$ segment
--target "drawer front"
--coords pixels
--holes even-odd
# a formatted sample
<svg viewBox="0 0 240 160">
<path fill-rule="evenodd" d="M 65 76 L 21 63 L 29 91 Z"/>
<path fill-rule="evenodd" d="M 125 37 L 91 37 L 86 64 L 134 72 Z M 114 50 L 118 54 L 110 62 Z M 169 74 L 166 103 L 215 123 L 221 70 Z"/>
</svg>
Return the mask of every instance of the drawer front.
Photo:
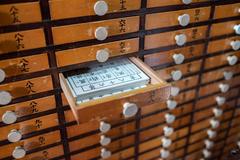
<svg viewBox="0 0 240 160">
<path fill-rule="evenodd" d="M 0 26 L 11 25 L 28 23 L 39 22 L 42 20 L 39 2 L 30 2 L 28 3 L 21 3 L 1 5 L 0 7 L 1 13 L 0 20 L 1 18 Z"/>
<path fill-rule="evenodd" d="M 20 51 L 24 50 L 33 49 L 44 47 L 46 46 L 45 38 L 43 29 L 35 29 L 33 30 L 22 31 L 16 32 L 4 33 L 0 35 L 0 49 L 1 47 L 0 54 L 2 54 L 12 52 Z M 33 40 L 33 37 L 37 38 L 35 39 L 37 40 Z"/>
<path fill-rule="evenodd" d="M 88 40 L 93 39 L 97 39 L 95 38 L 97 30 L 100 27 L 104 27 L 107 31 L 107 36 L 109 37 L 133 32 L 137 32 L 139 29 L 139 17 L 135 16 L 137 17 L 132 17 L 115 19 L 109 20 L 92 22 L 88 23 L 77 24 L 64 26 L 54 27 L 52 28 L 53 34 L 54 44 L 57 45 L 66 43 L 70 43 L 80 41 Z M 99 36 L 99 33 L 96 35 Z"/>
<path fill-rule="evenodd" d="M 29 56 L 18 58 L 4 60 L 0 61 L 0 65 L 2 70 L 5 72 L 7 78 L 8 77 L 15 76 L 23 74 L 36 72 L 45 70 L 49 68 L 48 57 L 46 53 L 43 54 L 30 56 Z"/>
<path fill-rule="evenodd" d="M 58 123 L 58 118 L 56 114 L 51 114 L 49 115 L 48 115 L 36 118 L 22 122 L 2 127 L 1 128 L 1 132 L 2 130 L 0 137 L 0 141 L 8 139 L 7 138 L 7 137 L 11 130 L 15 129 L 16 130 L 20 131 L 22 135 L 28 134 L 33 132 L 42 130 L 48 128 L 60 125 Z"/>
<path fill-rule="evenodd" d="M 144 56 L 144 60 L 148 65 L 152 67 L 165 64 L 168 63 L 180 63 L 179 60 L 179 58 L 175 60 L 174 58 L 177 54 L 179 56 L 181 53 L 183 56 L 182 64 L 184 60 L 187 60 L 191 58 L 198 57 L 202 55 L 204 49 L 204 45 L 202 44 L 198 44 L 200 45 L 197 45 L 186 47 L 176 49 L 164 52 L 161 52 L 148 55 Z"/>
<path fill-rule="evenodd" d="M 96 15 L 94 11 L 94 5 L 96 4 L 97 0 L 71 0 L 51 0 L 49 1 L 50 7 L 50 11 L 52 19 L 56 20 L 57 19 L 61 19 L 77 17 L 88 16 L 92 15 Z M 136 10 L 140 9 L 141 1 L 139 0 L 132 1 L 128 0 L 124 1 L 120 0 L 113 1 L 109 0 L 105 0 L 108 6 L 108 13 L 122 12 L 125 11 Z"/>
<path fill-rule="evenodd" d="M 22 146 L 25 150 L 26 151 L 31 151 L 31 150 L 39 148 L 45 146 L 55 143 L 59 142 L 61 141 L 60 132 L 58 131 L 54 131 L 56 132 L 52 132 L 45 134 L 41 134 L 43 135 L 33 137 L 28 139 L 22 140 L 19 142 L 18 142 L 3 146 L 0 147 L 1 154 L 0 157 L 1 158 L 11 157 L 12 153 L 17 146 Z"/>
<path fill-rule="evenodd" d="M 13 99 L 21 97 L 35 94 L 43 92 L 52 90 L 53 88 L 52 84 L 52 80 L 50 76 L 45 76 L 43 77 L 35 78 L 21 81 L 9 83 L 7 84 L 0 85 L 0 90 L 3 91 L 9 92 L 12 98 Z M 44 86 L 46 87 L 41 87 Z"/>
<path fill-rule="evenodd" d="M 238 11 L 240 7 L 240 3 L 234 3 L 236 4 L 232 4 L 222 5 L 216 6 L 214 17 L 216 19 L 225 18 L 237 16 L 239 15 L 239 11 Z"/>
<path fill-rule="evenodd" d="M 234 27 L 239 24 L 240 24 L 240 23 L 239 19 L 238 21 L 229 21 L 221 23 L 217 23 L 212 25 L 210 34 L 211 36 L 212 37 L 224 35 L 235 34 L 235 30 Z"/>
<path fill-rule="evenodd" d="M 179 25 L 178 17 L 182 15 L 187 14 L 190 16 L 190 19 L 189 23 L 195 23 L 208 20 L 210 15 L 210 7 L 205 7 L 203 8 L 189 9 L 185 10 L 175 11 L 159 13 L 150 14 L 146 16 L 146 29 L 153 29 L 166 27 Z"/>
<path fill-rule="evenodd" d="M 206 34 L 207 26 L 202 26 L 200 27 L 192 28 L 188 29 L 175 31 L 171 32 L 162 33 L 158 34 L 148 35 L 145 37 L 145 49 L 151 49 L 155 48 L 168 46 L 172 45 L 176 45 L 176 41 L 175 38 L 177 35 L 184 34 L 186 37 L 186 42 L 190 42 L 196 40 L 204 39 L 206 36 Z"/>
<path fill-rule="evenodd" d="M 183 5 L 185 4 L 181 1 L 183 0 L 170 0 L 172 1 L 164 0 L 158 1 L 152 0 L 148 0 L 147 6 L 150 7 L 160 7 L 164 6 L 179 5 Z M 193 3 L 205 2 L 209 0 L 192 0 L 192 4 Z"/>
<path fill-rule="evenodd" d="M 103 44 L 85 47 L 74 49 L 59 51 L 56 53 L 57 63 L 59 67 L 70 65 L 77 64 L 85 62 L 94 61 L 96 60 L 96 55 L 98 50 L 103 49 L 107 49 L 111 57 L 119 56 L 137 52 L 139 49 L 139 39 L 137 38 L 133 39 L 119 41 Z"/>
</svg>

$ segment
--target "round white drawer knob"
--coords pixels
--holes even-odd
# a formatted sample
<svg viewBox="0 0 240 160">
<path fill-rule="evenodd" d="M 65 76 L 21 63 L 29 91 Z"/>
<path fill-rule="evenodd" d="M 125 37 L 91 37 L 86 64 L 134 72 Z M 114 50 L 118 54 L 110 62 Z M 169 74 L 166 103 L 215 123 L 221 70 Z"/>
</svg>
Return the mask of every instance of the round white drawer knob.
<svg viewBox="0 0 240 160">
<path fill-rule="evenodd" d="M 218 120 L 212 119 L 211 118 L 210 123 L 211 127 L 214 129 L 218 128 L 220 126 L 220 122 Z"/>
<path fill-rule="evenodd" d="M 108 31 L 106 27 L 98 27 L 95 31 L 95 37 L 96 39 L 101 41 L 105 40 L 108 36 Z"/>
<path fill-rule="evenodd" d="M 165 118 L 167 123 L 170 124 L 174 122 L 176 117 L 174 115 L 170 114 L 166 113 L 168 114 L 165 114 Z"/>
<path fill-rule="evenodd" d="M 193 1 L 191 0 L 183 0 L 181 1 L 185 4 L 189 4 Z"/>
<path fill-rule="evenodd" d="M 229 64 L 229 65 L 233 66 L 234 65 L 238 62 L 238 57 L 234 55 L 230 56 L 229 57 L 228 55 L 227 60 Z"/>
<path fill-rule="evenodd" d="M 219 106 L 223 105 L 226 101 L 226 98 L 224 97 L 217 96 L 216 99 L 216 101 Z"/>
<path fill-rule="evenodd" d="M 105 133 L 109 131 L 111 129 L 111 125 L 108 123 L 106 123 L 102 121 L 100 123 L 99 131 L 100 129 L 101 133 Z"/>
<path fill-rule="evenodd" d="M 172 144 L 172 140 L 168 138 L 165 137 L 161 139 L 162 143 L 162 146 L 165 148 L 171 147 L 169 146 Z"/>
<path fill-rule="evenodd" d="M 171 136 L 174 131 L 174 129 L 172 127 L 164 126 L 163 131 L 164 132 L 164 136 L 168 137 Z"/>
<path fill-rule="evenodd" d="M 182 64 L 184 62 L 185 56 L 183 54 L 179 53 L 180 54 L 174 54 L 173 57 L 175 64 Z"/>
<path fill-rule="evenodd" d="M 6 111 L 2 116 L 2 119 L 3 123 L 8 124 L 14 124 L 12 123 L 16 122 L 17 118 L 17 116 L 15 112 L 10 111 Z"/>
<path fill-rule="evenodd" d="M 20 141 L 22 137 L 22 134 L 17 130 L 13 129 L 13 131 L 12 129 L 8 135 L 8 141 L 10 142 L 14 142 L 12 143 Z"/>
<path fill-rule="evenodd" d="M 180 90 L 180 88 L 178 87 L 171 87 L 171 96 L 177 96 L 179 94 Z"/>
<path fill-rule="evenodd" d="M 240 148 L 240 141 L 238 141 L 237 144 L 238 148 Z"/>
<path fill-rule="evenodd" d="M 183 26 L 187 26 L 190 22 L 190 18 L 189 14 L 184 14 L 180 16 L 179 15 L 178 20 L 180 25 Z"/>
<path fill-rule="evenodd" d="M 104 159 L 106 159 L 110 157 L 111 155 L 111 151 L 106 150 L 108 149 L 102 148 L 101 151 L 101 157 Z"/>
<path fill-rule="evenodd" d="M 210 129 L 208 131 L 207 129 L 207 134 L 210 139 L 211 139 L 215 138 L 217 134 L 216 131 L 214 131 Z"/>
<path fill-rule="evenodd" d="M 213 142 L 209 140 L 205 140 L 204 142 L 207 149 L 211 149 L 214 145 L 214 143 Z"/>
<path fill-rule="evenodd" d="M 236 51 L 240 49 L 240 41 L 238 40 L 234 41 L 233 41 L 230 43 L 232 47 L 232 49 Z"/>
<path fill-rule="evenodd" d="M 109 57 L 109 52 L 105 49 L 101 49 L 103 50 L 98 50 L 96 54 L 96 60 L 99 62 L 106 62 L 107 61 Z"/>
<path fill-rule="evenodd" d="M 123 107 L 123 114 L 125 117 L 126 118 L 132 117 L 136 115 L 138 111 L 138 106 L 137 105 L 133 103 L 128 103 L 128 102 L 124 104 Z"/>
<path fill-rule="evenodd" d="M 206 149 L 203 150 L 203 155 L 205 158 L 209 158 L 211 156 L 211 152 L 210 152 Z"/>
<path fill-rule="evenodd" d="M 228 71 L 224 71 L 223 73 L 225 80 L 229 80 L 232 79 L 233 75 L 233 72 Z"/>
<path fill-rule="evenodd" d="M 224 84 L 222 83 L 218 85 L 220 86 L 219 87 L 222 93 L 226 93 L 229 89 L 231 87 L 227 84 Z"/>
<path fill-rule="evenodd" d="M 236 25 L 235 24 L 234 29 L 236 34 L 240 34 L 240 24 Z"/>
<path fill-rule="evenodd" d="M 215 117 L 219 117 L 223 114 L 223 110 L 218 108 L 213 108 L 213 112 Z"/>
<path fill-rule="evenodd" d="M 1 69 L 0 70 L 0 82 L 3 82 L 6 76 L 5 71 Z"/>
<path fill-rule="evenodd" d="M 171 74 L 172 79 L 175 81 L 177 81 L 181 79 L 182 77 L 182 72 L 179 70 L 175 70 L 177 71 L 172 71 Z"/>
<path fill-rule="evenodd" d="M 103 135 L 101 135 L 100 139 L 100 143 L 102 146 L 106 146 L 110 144 L 111 143 L 111 139 L 110 138 Z"/>
<path fill-rule="evenodd" d="M 105 15 L 108 11 L 108 4 L 103 0 L 99 0 L 95 3 L 94 7 L 94 11 L 96 15 L 101 16 Z"/>
<path fill-rule="evenodd" d="M 6 91 L 0 91 L 0 105 L 5 105 L 9 104 L 12 100 L 12 97 L 10 93 Z"/>
<path fill-rule="evenodd" d="M 173 100 L 167 100 L 167 105 L 168 109 L 172 110 L 176 108 L 177 104 L 177 102 Z"/>
<path fill-rule="evenodd" d="M 184 34 L 178 34 L 180 35 L 176 35 L 175 38 L 176 43 L 178 46 L 182 46 L 186 43 L 187 39 L 186 35 Z"/>
<path fill-rule="evenodd" d="M 20 159 L 24 157 L 25 157 L 26 153 L 25 149 L 21 147 L 18 146 L 17 148 L 16 146 L 12 153 L 12 156 L 16 159 Z"/>
<path fill-rule="evenodd" d="M 165 149 L 162 149 L 160 150 L 161 158 L 168 158 L 170 154 L 170 152 L 169 151 Z"/>
</svg>

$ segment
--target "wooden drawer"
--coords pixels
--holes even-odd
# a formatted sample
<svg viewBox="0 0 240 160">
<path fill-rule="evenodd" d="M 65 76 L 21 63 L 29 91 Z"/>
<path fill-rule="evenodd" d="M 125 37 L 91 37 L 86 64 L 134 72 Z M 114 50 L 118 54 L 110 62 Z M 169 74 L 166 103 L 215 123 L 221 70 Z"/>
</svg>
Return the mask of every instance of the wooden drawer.
<svg viewBox="0 0 240 160">
<path fill-rule="evenodd" d="M 230 21 L 221 23 L 217 23 L 212 25 L 211 30 L 210 36 L 212 37 L 224 35 L 231 34 L 235 34 L 234 26 L 240 24 L 240 21 L 238 20 L 236 21 Z"/>
<path fill-rule="evenodd" d="M 222 5 L 216 6 L 214 17 L 214 19 L 226 18 L 236 16 L 240 15 L 239 14 L 240 3 L 234 3 L 236 4 L 232 4 Z"/>
<path fill-rule="evenodd" d="M 52 127 L 57 126 L 58 126 L 58 119 L 57 114 L 51 114 L 49 115 L 48 115 L 36 118 L 22 122 L 2 127 L 1 126 L 1 130 L 0 141 L 5 140 L 7 139 L 8 135 L 9 134 L 11 130 L 15 129 L 19 131 L 23 135 L 31 133 L 37 131 Z"/>
<path fill-rule="evenodd" d="M 191 9 L 175 11 L 159 13 L 149 14 L 146 17 L 146 29 L 153 29 L 166 27 L 179 25 L 178 17 L 182 15 L 187 14 L 190 16 L 190 19 L 189 23 L 195 23 L 208 20 L 210 15 L 210 7 L 205 7 L 201 8 Z M 159 20 L 160 19 L 162 20 Z"/>
<path fill-rule="evenodd" d="M 201 64 L 201 60 L 197 60 L 199 61 L 195 61 L 188 63 L 177 66 L 167 68 L 155 71 L 159 74 L 159 76 L 162 78 L 166 80 L 171 79 L 172 75 L 171 75 L 173 71 L 177 71 L 177 70 L 181 71 L 181 72 L 183 76 L 185 75 L 189 75 L 187 74 L 198 72 L 200 69 Z"/>
<path fill-rule="evenodd" d="M 40 6 L 39 2 L 30 2 L 28 3 L 20 3 L 1 5 L 0 8 L 1 13 L 0 18 L 1 19 L 0 26 L 11 25 L 29 23 L 38 22 L 42 21 Z"/>
<path fill-rule="evenodd" d="M 164 6 L 179 5 L 183 5 L 185 4 L 181 1 L 183 0 L 170 0 L 172 1 L 164 0 L 159 1 L 151 0 L 146 1 L 148 2 L 147 5 L 149 7 L 160 7 Z M 192 0 L 192 4 L 193 3 L 205 2 L 209 0 Z"/>
<path fill-rule="evenodd" d="M 31 115 L 40 113 L 46 111 L 55 109 L 56 107 L 55 97 L 53 96 L 48 96 L 50 97 L 46 97 L 32 100 L 31 101 L 27 101 L 15 104 L 9 105 L 2 107 L 0 107 L 0 122 L 2 122 L 2 118 L 5 117 L 6 119 L 7 112 L 9 112 L 10 111 L 15 113 L 17 118 L 22 118 L 20 117 Z"/>
<path fill-rule="evenodd" d="M 59 51 L 56 53 L 57 63 L 58 66 L 61 67 L 69 65 L 77 64 L 85 62 L 94 61 L 96 60 L 97 51 L 102 49 L 106 49 L 109 53 L 109 56 L 112 57 L 124 55 L 137 52 L 139 49 L 139 39 L 137 38 L 133 39 L 125 40 L 113 42 L 97 45 L 67 50 Z"/>
<path fill-rule="evenodd" d="M 45 77 L 41 77 L 25 80 L 16 82 L 12 82 L 7 84 L 4 84 L 0 85 L 0 90 L 3 91 L 4 91 L 10 94 L 7 99 L 10 99 L 8 100 L 4 100 L 4 103 L 7 104 L 11 102 L 11 100 L 15 99 L 20 97 L 27 96 L 43 92 L 48 91 L 53 89 L 52 82 L 52 80 L 50 76 L 43 76 Z M 43 86 L 45 87 L 42 87 Z"/>
<path fill-rule="evenodd" d="M 198 40 L 206 38 L 206 34 L 207 26 L 200 26 L 202 27 L 188 28 L 190 29 L 180 30 L 170 32 L 155 34 L 151 35 L 147 35 L 145 38 L 145 49 L 151 49 L 156 48 L 173 45 L 176 45 L 176 42 L 175 37 L 178 35 L 182 35 L 183 33 L 186 37 L 186 42 L 190 42 L 196 40 Z"/>
<path fill-rule="evenodd" d="M 126 33 L 137 32 L 139 29 L 139 17 L 135 16 L 136 17 L 131 17 L 115 19 L 107 20 L 103 21 L 99 21 L 87 23 L 77 24 L 64 26 L 54 27 L 53 28 L 52 27 L 54 44 L 57 45 L 66 43 L 70 43 L 80 41 L 95 39 L 102 34 L 104 32 L 100 30 L 99 27 L 103 27 L 106 29 L 107 33 L 107 37 L 124 34 Z M 98 33 L 99 32 L 101 32 L 101 34 Z"/>
<path fill-rule="evenodd" d="M 8 77 L 15 76 L 27 73 L 31 73 L 45 70 L 49 68 L 48 57 L 46 53 L 43 54 L 30 56 L 29 56 L 18 58 L 4 60 L 0 61 L 0 65 L 2 70 L 4 71 L 6 76 L 4 77 Z"/>
<path fill-rule="evenodd" d="M 212 41 L 210 42 L 208 46 L 208 52 L 209 54 L 222 51 L 232 49 L 231 42 L 233 41 L 240 40 L 240 38 L 238 37 L 233 37 L 229 38 L 223 39 Z"/>
<path fill-rule="evenodd" d="M 97 1 L 97 0 L 51 0 L 49 1 L 50 7 L 50 11 L 52 19 L 57 20 L 55 19 L 60 19 L 78 17 L 93 15 L 96 15 L 94 10 L 94 6 Z M 104 0 L 107 4 L 108 5 L 108 9 L 107 13 L 112 13 L 128 11 L 132 10 L 136 10 L 140 9 L 141 1 L 139 0 L 131 1 L 127 0 L 127 1 L 118 0 L 114 1 L 108 0 Z"/>
<path fill-rule="evenodd" d="M 56 132 L 52 132 L 45 134 L 41 134 L 43 135 L 33 137 L 28 139 L 22 140 L 18 142 L 9 144 L 4 146 L 1 146 L 0 149 L 1 153 L 0 158 L 4 158 L 13 156 L 12 155 L 13 150 L 14 152 L 15 147 L 20 146 L 22 146 L 23 147 L 25 151 L 31 151 L 31 150 L 39 148 L 45 146 L 55 143 L 59 142 L 61 141 L 60 132 L 58 131 L 54 131 Z"/>
<path fill-rule="evenodd" d="M 2 54 L 10 52 L 20 51 L 25 50 L 38 48 L 45 47 L 46 45 L 43 29 L 35 29 L 33 30 L 22 31 L 16 32 L 4 33 L 0 35 L 0 45 L 1 51 L 0 49 L 0 54 Z M 34 36 L 34 41 L 33 39 Z"/>
<path fill-rule="evenodd" d="M 181 61 L 183 64 L 184 60 L 186 60 L 195 57 L 201 56 L 203 52 L 204 49 L 204 45 L 202 44 L 198 45 L 195 45 L 187 47 L 180 48 L 168 51 L 156 53 L 144 56 L 144 62 L 148 64 L 148 65 L 152 67 L 165 64 L 168 63 L 172 63 L 179 64 Z M 181 54 L 183 55 L 180 55 Z"/>
<path fill-rule="evenodd" d="M 179 81 L 175 81 L 171 83 L 172 85 L 173 86 L 177 87 L 181 90 L 179 91 L 186 89 L 188 89 L 197 85 L 198 83 L 198 76 L 193 76 L 185 78 L 184 79 Z"/>
<path fill-rule="evenodd" d="M 65 95 L 77 121 L 81 123 L 96 119 L 109 121 L 122 119 L 123 115 L 122 113 L 123 105 L 128 102 L 136 104 L 139 108 L 149 104 L 156 103 L 161 101 L 165 101 L 169 96 L 170 92 L 170 86 L 159 78 L 154 71 L 140 60 L 136 58 L 130 58 L 130 60 L 140 68 L 144 72 L 149 76 L 151 80 L 150 84 L 143 88 L 138 89 L 127 92 L 121 93 L 107 97 L 105 97 L 95 100 L 91 100 L 87 102 L 83 102 L 79 105 L 76 105 L 75 101 L 67 85 L 66 80 L 63 74 L 60 74 L 60 79 L 61 85 Z"/>
</svg>

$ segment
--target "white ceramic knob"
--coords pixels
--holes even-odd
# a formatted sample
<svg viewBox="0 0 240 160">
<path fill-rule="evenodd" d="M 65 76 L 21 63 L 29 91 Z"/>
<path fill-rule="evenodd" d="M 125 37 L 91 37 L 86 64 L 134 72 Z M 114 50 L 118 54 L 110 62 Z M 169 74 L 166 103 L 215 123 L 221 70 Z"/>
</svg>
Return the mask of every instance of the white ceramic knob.
<svg viewBox="0 0 240 160">
<path fill-rule="evenodd" d="M 21 147 L 17 146 L 17 148 L 16 146 L 12 153 L 12 156 L 16 159 L 20 159 L 25 157 L 26 153 L 25 149 Z"/>
<path fill-rule="evenodd" d="M 178 95 L 180 91 L 180 89 L 181 88 L 172 86 L 171 89 L 171 96 L 175 96 L 174 97 Z"/>
<path fill-rule="evenodd" d="M 174 81 L 177 81 L 181 79 L 182 77 L 182 72 L 180 70 L 176 70 L 171 72 L 171 76 Z"/>
<path fill-rule="evenodd" d="M 168 137 L 172 135 L 174 131 L 174 129 L 172 127 L 164 126 L 163 130 L 164 134 L 164 136 Z"/>
<path fill-rule="evenodd" d="M 14 142 L 12 143 L 20 141 L 22 137 L 22 136 L 21 132 L 15 129 L 13 129 L 13 131 L 12 129 L 8 135 L 8 141 L 10 142 Z"/>
<path fill-rule="evenodd" d="M 187 42 L 187 38 L 185 34 L 178 34 L 180 35 L 176 35 L 175 38 L 176 43 L 178 46 L 182 46 Z"/>
<path fill-rule="evenodd" d="M 172 144 L 172 140 L 168 138 L 165 137 L 161 139 L 162 143 L 162 146 L 165 148 L 171 147 L 169 146 Z"/>
<path fill-rule="evenodd" d="M 175 109 L 177 105 L 177 102 L 173 100 L 167 100 L 166 104 L 167 102 L 167 108 L 171 110 Z"/>
<path fill-rule="evenodd" d="M 228 71 L 224 71 L 223 73 L 225 80 L 228 80 L 232 79 L 233 75 L 234 75 L 233 72 Z"/>
<path fill-rule="evenodd" d="M 182 64 L 184 62 L 185 56 L 183 54 L 179 53 L 180 54 L 174 54 L 173 57 L 175 64 Z"/>
<path fill-rule="evenodd" d="M 178 18 L 179 24 L 182 26 L 187 26 L 190 22 L 190 18 L 189 14 L 182 14 L 184 15 L 180 15 Z"/>
<path fill-rule="evenodd" d="M 232 46 L 232 49 L 236 51 L 240 49 L 240 41 L 238 40 L 234 41 L 231 41 L 230 45 Z"/>
<path fill-rule="evenodd" d="M 218 120 L 212 119 L 211 118 L 210 123 L 211 127 L 214 129 L 218 128 L 220 126 L 220 122 Z"/>
<path fill-rule="evenodd" d="M 111 138 L 107 137 L 103 135 L 101 135 L 100 139 L 100 143 L 102 146 L 106 146 L 110 144 L 111 142 Z"/>
<path fill-rule="evenodd" d="M 103 0 L 99 0 L 95 3 L 94 7 L 94 11 L 96 15 L 101 16 L 105 15 L 108 11 L 108 4 Z"/>
<path fill-rule="evenodd" d="M 240 24 L 236 25 L 235 24 L 234 29 L 236 34 L 240 34 Z"/>
<path fill-rule="evenodd" d="M 217 96 L 215 99 L 217 103 L 220 107 L 222 105 L 226 102 L 226 98 L 225 97 Z"/>
<path fill-rule="evenodd" d="M 102 50 L 98 50 L 96 54 L 96 60 L 99 62 L 106 62 L 108 60 L 109 56 L 109 52 L 105 49 L 100 49 Z"/>
<path fill-rule="evenodd" d="M 169 157 L 170 153 L 169 151 L 165 149 L 162 149 L 160 150 L 161 158 L 165 158 L 164 159 Z"/>
<path fill-rule="evenodd" d="M 219 117 L 223 114 L 223 110 L 219 108 L 213 108 L 213 112 L 215 117 Z"/>
<path fill-rule="evenodd" d="M 214 142 L 213 142 L 209 140 L 205 140 L 204 142 L 207 149 L 211 149 L 214 145 Z"/>
<path fill-rule="evenodd" d="M 101 133 L 105 133 L 109 131 L 111 129 L 111 125 L 108 123 L 101 121 L 100 124 L 99 131 L 100 129 Z"/>
<path fill-rule="evenodd" d="M 5 71 L 1 69 L 0 70 L 0 83 L 3 82 L 6 76 Z"/>
<path fill-rule="evenodd" d="M 203 155 L 205 158 L 209 158 L 211 156 L 211 152 L 206 149 L 203 150 Z"/>
<path fill-rule="evenodd" d="M 125 118 L 127 118 L 132 117 L 136 115 L 138 111 L 138 106 L 134 103 L 128 103 L 128 102 L 124 104 L 123 107 L 123 114 Z"/>
<path fill-rule="evenodd" d="M 170 124 L 174 122 L 176 118 L 174 115 L 168 113 L 164 115 L 166 116 L 165 117 L 166 123 Z"/>
<path fill-rule="evenodd" d="M 237 144 L 238 148 L 240 148 L 240 141 L 238 141 Z"/>
<path fill-rule="evenodd" d="M 111 151 L 106 150 L 108 149 L 102 148 L 101 151 L 101 155 L 102 159 L 106 159 L 110 157 L 111 155 Z"/>
<path fill-rule="evenodd" d="M 0 91 L 0 105 L 5 105 L 9 104 L 12 100 L 12 97 L 10 93 L 6 91 Z"/>
<path fill-rule="evenodd" d="M 229 89 L 230 88 L 229 84 L 225 84 L 221 83 L 220 85 L 219 83 L 219 89 L 220 89 L 222 93 L 226 93 Z"/>
<path fill-rule="evenodd" d="M 108 31 L 106 27 L 98 27 L 97 29 L 96 27 L 95 33 L 95 37 L 96 39 L 101 41 L 105 40 L 108 36 Z"/>
<path fill-rule="evenodd" d="M 11 111 L 6 111 L 2 116 L 2 122 L 6 124 L 14 124 L 12 123 L 16 122 L 17 118 L 17 116 L 15 112 Z"/>
<path fill-rule="evenodd" d="M 238 62 L 238 57 L 234 55 L 230 56 L 229 57 L 228 55 L 227 60 L 229 64 L 229 65 L 233 66 L 234 65 Z"/>
<path fill-rule="evenodd" d="M 207 131 L 208 137 L 211 139 L 215 138 L 217 134 L 216 131 L 214 131 L 210 129 L 208 130 Z"/>
<path fill-rule="evenodd" d="M 193 1 L 191 0 L 183 0 L 181 1 L 185 4 L 189 4 Z"/>
</svg>

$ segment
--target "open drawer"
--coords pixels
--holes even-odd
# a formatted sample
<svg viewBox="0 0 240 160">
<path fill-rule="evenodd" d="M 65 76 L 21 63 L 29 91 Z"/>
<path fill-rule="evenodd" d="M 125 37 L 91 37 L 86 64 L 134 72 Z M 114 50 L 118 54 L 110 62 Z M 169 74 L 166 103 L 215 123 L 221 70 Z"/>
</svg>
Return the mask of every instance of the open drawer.
<svg viewBox="0 0 240 160">
<path fill-rule="evenodd" d="M 118 120 L 121 118 L 128 118 L 133 116 L 137 113 L 139 108 L 151 104 L 156 103 L 167 100 L 170 94 L 170 85 L 158 77 L 154 71 L 148 66 L 139 59 L 137 58 L 129 58 L 130 62 L 134 64 L 139 70 L 146 74 L 149 79 L 148 84 L 144 85 L 144 87 L 138 87 L 131 90 L 116 93 L 96 99 L 92 99 L 88 101 L 84 101 L 80 103 L 77 103 L 76 95 L 75 97 L 72 91 L 71 86 L 68 81 L 68 76 L 72 74 L 60 73 L 60 81 L 62 89 L 77 121 L 80 123 L 86 122 L 90 120 L 102 120 L 107 121 Z"/>
</svg>

